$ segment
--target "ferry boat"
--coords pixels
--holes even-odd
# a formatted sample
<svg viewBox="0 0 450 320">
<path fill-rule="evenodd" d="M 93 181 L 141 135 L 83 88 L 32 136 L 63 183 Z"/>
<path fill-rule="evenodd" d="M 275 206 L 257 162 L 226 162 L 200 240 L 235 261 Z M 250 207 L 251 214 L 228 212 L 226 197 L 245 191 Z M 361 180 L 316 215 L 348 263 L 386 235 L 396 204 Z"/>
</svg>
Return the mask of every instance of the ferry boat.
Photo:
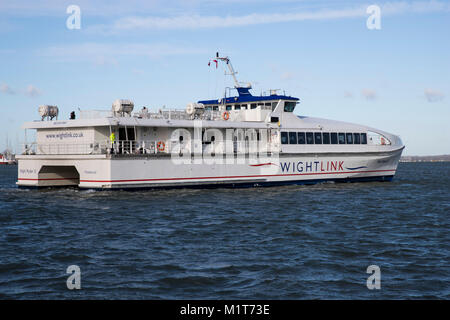
<svg viewBox="0 0 450 320">
<path fill-rule="evenodd" d="M 381 130 L 357 124 L 296 115 L 295 111 L 299 104 L 299 99 L 273 90 L 264 95 L 256 96 L 251 93 L 251 83 L 239 83 L 229 57 L 222 57 L 217 53 L 212 63 L 224 63 L 234 80 L 234 88 L 225 90 L 224 98 L 213 100 L 203 100 L 187 104 L 186 109 L 162 109 L 154 112 L 145 107 L 135 113 L 133 101 L 121 99 L 114 101 L 111 110 L 97 111 L 80 111 L 77 119 L 73 111 L 69 120 L 58 120 L 58 107 L 46 105 L 38 107 L 41 119 L 23 124 L 27 138 L 27 131 L 32 130 L 35 134 L 35 141 L 25 142 L 23 154 L 16 156 L 18 163 L 18 187 L 77 186 L 81 188 L 104 189 L 198 187 L 248 187 L 295 184 L 310 184 L 327 181 L 344 182 L 371 181 L 389 181 L 394 177 L 404 145 L 398 136 Z M 235 95 L 230 94 L 232 90 L 237 91 Z"/>
<path fill-rule="evenodd" d="M 5 165 L 9 164 L 9 162 L 1 153 L 0 155 L 0 165 Z"/>
</svg>

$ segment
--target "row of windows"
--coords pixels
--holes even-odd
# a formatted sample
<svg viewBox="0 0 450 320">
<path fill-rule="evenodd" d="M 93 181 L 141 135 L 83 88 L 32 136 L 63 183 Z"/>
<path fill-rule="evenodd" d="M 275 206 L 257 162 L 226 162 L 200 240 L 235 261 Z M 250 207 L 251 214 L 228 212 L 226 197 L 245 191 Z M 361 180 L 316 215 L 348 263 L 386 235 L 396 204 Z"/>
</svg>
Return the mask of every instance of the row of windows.
<svg viewBox="0 0 450 320">
<path fill-rule="evenodd" d="M 281 143 L 284 144 L 367 144 L 367 133 L 345 133 L 313 132 L 281 132 Z"/>
<path fill-rule="evenodd" d="M 261 107 L 261 109 L 266 110 L 270 110 L 274 111 L 278 103 L 278 101 L 274 102 L 262 102 L 246 104 L 227 104 L 225 107 L 227 111 L 236 110 L 256 109 L 257 107 Z M 297 103 L 298 102 L 285 101 L 284 107 L 284 111 L 287 112 L 293 112 Z M 216 111 L 220 110 L 218 105 L 207 105 L 209 106 L 205 106 L 205 110 L 211 110 Z"/>
<path fill-rule="evenodd" d="M 236 110 L 256 109 L 259 105 L 262 109 L 273 110 L 276 106 L 278 102 L 257 102 L 259 103 L 243 104 L 227 104 L 225 107 L 227 111 Z M 205 110 L 211 110 L 216 111 L 220 110 L 218 105 L 207 105 L 209 106 L 205 106 Z"/>
</svg>

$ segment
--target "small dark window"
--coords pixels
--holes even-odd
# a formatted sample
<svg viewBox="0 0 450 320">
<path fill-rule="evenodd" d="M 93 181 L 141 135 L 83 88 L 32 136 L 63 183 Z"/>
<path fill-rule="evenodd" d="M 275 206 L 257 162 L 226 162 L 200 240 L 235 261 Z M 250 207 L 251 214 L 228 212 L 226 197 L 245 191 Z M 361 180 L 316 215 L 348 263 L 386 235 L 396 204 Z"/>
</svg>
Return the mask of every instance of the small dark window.
<svg viewBox="0 0 450 320">
<path fill-rule="evenodd" d="M 234 109 L 236 110 L 240 110 L 241 108 L 242 107 L 238 104 L 236 105 L 235 105 Z"/>
<path fill-rule="evenodd" d="M 352 133 L 346 133 L 347 144 L 353 144 L 353 137 Z"/>
<path fill-rule="evenodd" d="M 323 133 L 323 144 L 330 144 L 330 133 Z"/>
<path fill-rule="evenodd" d="M 214 142 L 215 140 L 215 136 L 211 136 L 211 142 Z"/>
<path fill-rule="evenodd" d="M 314 137 L 312 132 L 307 132 L 306 134 L 306 138 L 307 144 L 314 144 Z"/>
<path fill-rule="evenodd" d="M 331 133 L 331 144 L 338 144 L 338 137 L 337 133 Z"/>
<path fill-rule="evenodd" d="M 286 132 L 281 132 L 281 143 L 284 144 L 288 144 L 288 133 Z"/>
<path fill-rule="evenodd" d="M 317 132 L 313 134 L 315 135 L 314 136 L 315 144 L 322 144 L 322 134 L 321 132 Z"/>
<path fill-rule="evenodd" d="M 213 105 L 213 110 L 216 111 L 219 109 L 217 105 L 215 105 L 214 107 Z"/>
<path fill-rule="evenodd" d="M 226 108 L 226 110 L 230 111 L 231 109 L 232 111 L 232 106 L 231 105 L 227 105 Z"/>
<path fill-rule="evenodd" d="M 271 117 L 271 122 L 273 123 L 277 123 L 279 121 L 279 117 Z"/>
<path fill-rule="evenodd" d="M 251 109 L 255 109 L 257 107 L 256 103 L 252 103 L 254 104 L 251 104 Z"/>
<path fill-rule="evenodd" d="M 274 111 L 278 103 L 279 102 L 272 102 L 272 111 Z"/>
<path fill-rule="evenodd" d="M 289 132 L 289 144 L 297 144 L 297 133 L 295 132 Z"/>
<path fill-rule="evenodd" d="M 358 133 L 354 133 L 353 136 L 354 140 L 354 144 L 360 144 L 360 134 Z"/>
<path fill-rule="evenodd" d="M 367 137 L 366 133 L 361 133 L 361 144 L 367 144 Z"/>
<path fill-rule="evenodd" d="M 339 140 L 339 144 L 345 144 L 346 142 L 345 137 L 345 133 L 339 133 L 338 136 Z"/>
<path fill-rule="evenodd" d="M 305 144 L 306 142 L 305 133 L 303 132 L 298 132 L 298 144 Z"/>
<path fill-rule="evenodd" d="M 285 101 L 284 107 L 284 111 L 287 112 L 293 112 L 295 108 L 296 104 L 296 102 L 291 102 Z"/>
<path fill-rule="evenodd" d="M 182 142 L 184 138 L 182 137 L 184 136 L 180 136 L 179 139 L 180 142 Z"/>
</svg>

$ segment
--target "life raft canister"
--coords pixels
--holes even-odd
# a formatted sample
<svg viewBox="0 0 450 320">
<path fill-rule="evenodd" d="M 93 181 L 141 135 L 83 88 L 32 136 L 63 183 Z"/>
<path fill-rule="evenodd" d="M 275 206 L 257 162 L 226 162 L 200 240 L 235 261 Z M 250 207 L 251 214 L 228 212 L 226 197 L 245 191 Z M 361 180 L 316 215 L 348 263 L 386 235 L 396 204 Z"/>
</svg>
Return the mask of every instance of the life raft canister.
<svg viewBox="0 0 450 320">
<path fill-rule="evenodd" d="M 223 120 L 229 120 L 230 116 L 230 113 L 228 111 L 224 111 L 222 115 Z"/>
<path fill-rule="evenodd" d="M 165 149 L 165 143 L 162 141 L 160 141 L 157 143 L 157 147 L 158 151 L 163 152 Z"/>
</svg>

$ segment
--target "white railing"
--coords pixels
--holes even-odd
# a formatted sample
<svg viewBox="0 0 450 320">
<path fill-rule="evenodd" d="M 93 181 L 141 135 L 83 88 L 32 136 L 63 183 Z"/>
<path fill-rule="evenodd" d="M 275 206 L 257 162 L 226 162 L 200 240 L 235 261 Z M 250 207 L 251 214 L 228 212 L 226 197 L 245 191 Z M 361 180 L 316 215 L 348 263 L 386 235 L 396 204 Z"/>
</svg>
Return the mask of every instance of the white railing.
<svg viewBox="0 0 450 320">
<path fill-rule="evenodd" d="M 112 142 L 108 141 L 100 141 L 92 143 L 74 144 L 49 144 L 33 143 L 23 144 L 23 150 L 22 154 L 29 155 L 96 155 L 101 154 L 124 155 L 148 155 L 178 153 L 190 153 L 215 154 L 236 153 L 243 154 L 263 152 L 279 152 L 279 144 L 275 143 L 264 143 L 244 141 L 227 141 L 205 142 L 201 143 L 201 149 L 199 150 L 194 147 L 194 141 L 179 142 L 175 141 L 131 141 L 125 140 Z"/>
</svg>

